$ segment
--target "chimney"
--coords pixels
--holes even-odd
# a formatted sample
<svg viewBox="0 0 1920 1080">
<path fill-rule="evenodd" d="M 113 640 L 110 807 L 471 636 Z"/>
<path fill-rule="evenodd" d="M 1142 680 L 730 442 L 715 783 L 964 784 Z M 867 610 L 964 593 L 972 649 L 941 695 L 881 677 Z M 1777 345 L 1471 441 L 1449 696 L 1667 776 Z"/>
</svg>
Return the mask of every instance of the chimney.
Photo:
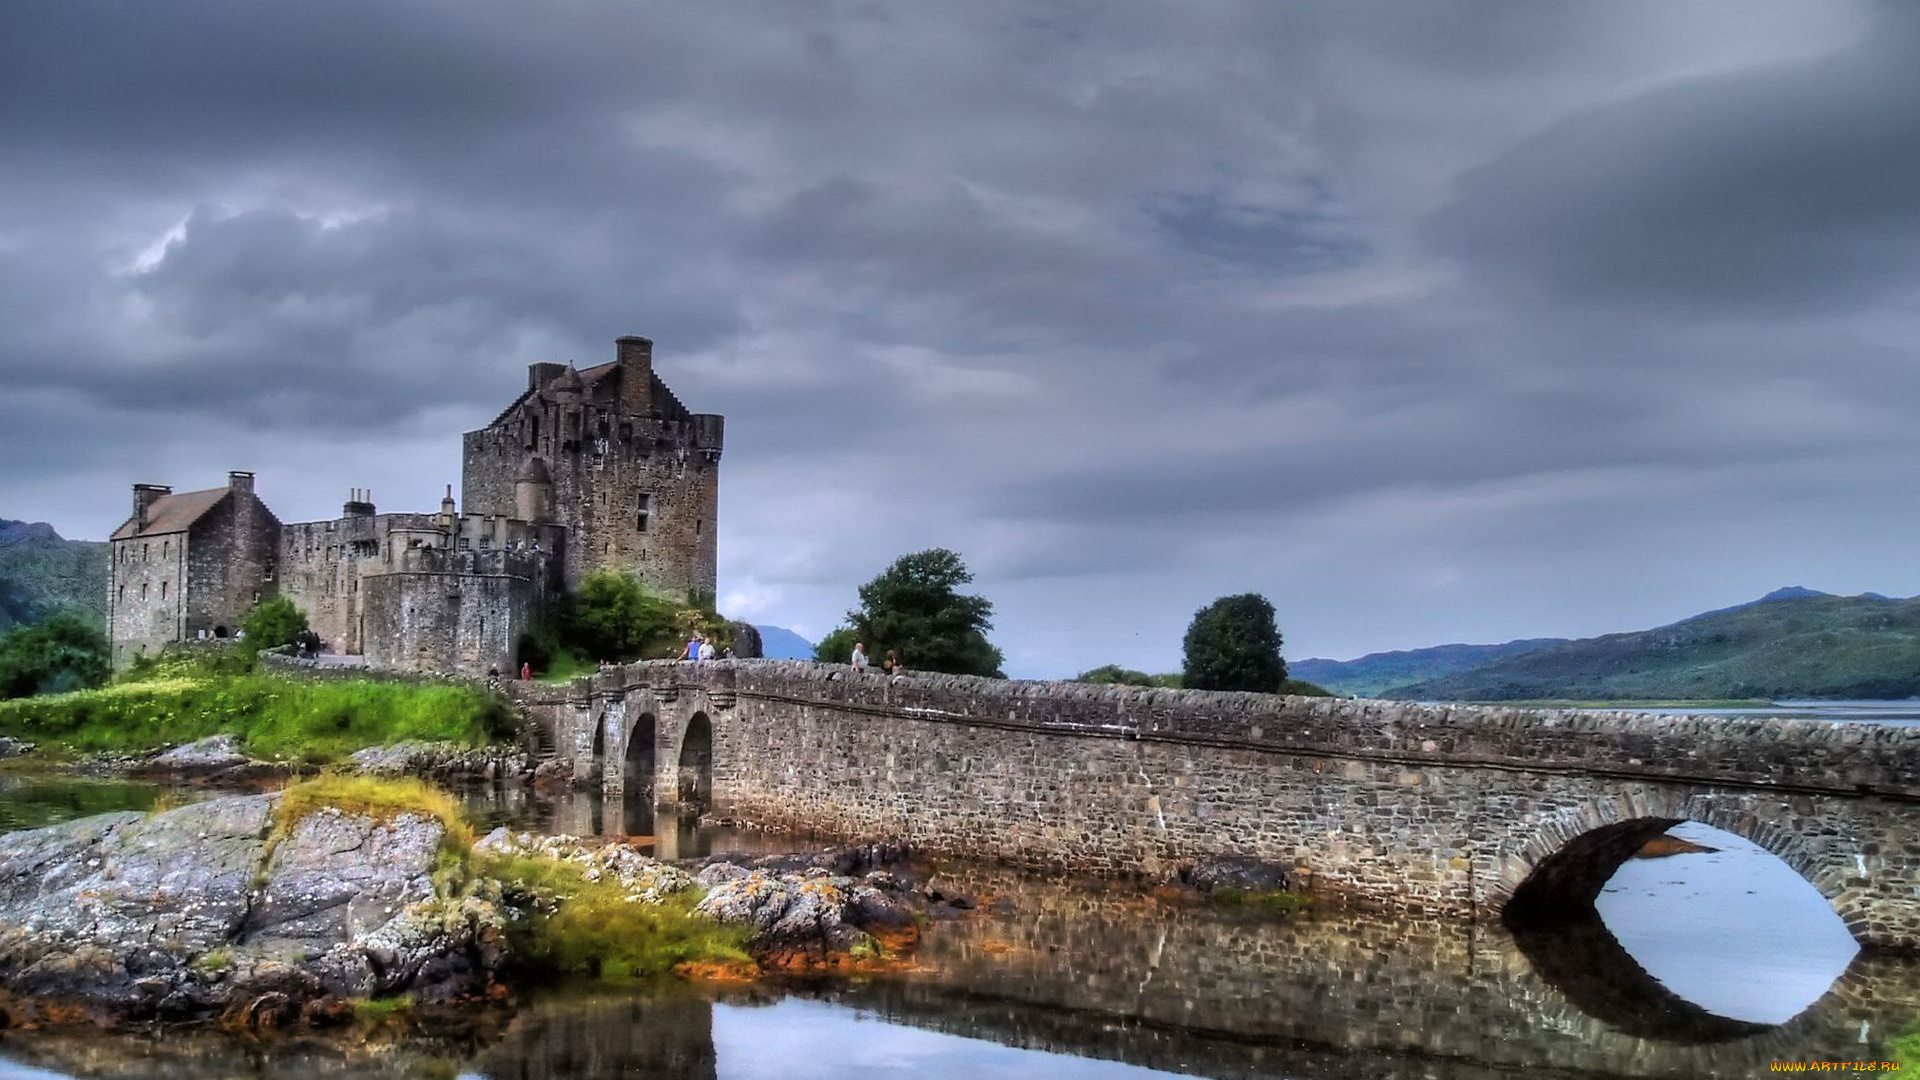
<svg viewBox="0 0 1920 1080">
<path fill-rule="evenodd" d="M 136 529 L 144 529 L 148 522 L 148 512 L 151 505 L 160 498 L 172 494 L 171 486 L 148 484 L 133 484 L 134 515 L 136 520 Z"/>
<path fill-rule="evenodd" d="M 450 484 L 448 484 L 441 504 L 439 516 L 439 526 L 441 530 L 451 534 L 454 528 L 456 513 L 456 506 Z"/>
<path fill-rule="evenodd" d="M 628 335 L 616 339 L 616 356 L 621 377 L 621 393 L 620 412 L 644 417 L 651 412 L 652 360 L 652 341 L 644 337 Z"/>
<path fill-rule="evenodd" d="M 537 391 L 567 370 L 567 365 L 558 363 L 546 362 L 529 364 L 529 390 Z"/>
<path fill-rule="evenodd" d="M 229 489 L 236 492 L 254 492 L 254 473 L 250 471 L 229 471 Z"/>
<path fill-rule="evenodd" d="M 343 507 L 343 517 L 365 516 L 370 517 L 376 513 L 369 489 L 350 489 L 350 497 Z"/>
</svg>

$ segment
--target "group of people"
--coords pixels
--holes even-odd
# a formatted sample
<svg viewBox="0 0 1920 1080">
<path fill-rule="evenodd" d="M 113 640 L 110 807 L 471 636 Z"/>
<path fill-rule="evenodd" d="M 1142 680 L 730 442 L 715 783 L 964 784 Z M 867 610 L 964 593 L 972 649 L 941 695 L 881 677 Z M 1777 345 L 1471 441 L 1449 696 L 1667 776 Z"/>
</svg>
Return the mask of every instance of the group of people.
<svg viewBox="0 0 1920 1080">
<path fill-rule="evenodd" d="M 863 642 L 856 642 L 852 653 L 851 664 L 859 672 L 865 673 L 869 666 L 869 660 Z M 888 650 L 883 662 L 883 669 L 888 675 L 904 674 L 904 667 L 894 650 Z"/>
<path fill-rule="evenodd" d="M 702 660 L 733 659 L 732 647 L 717 650 L 711 638 L 701 633 L 694 633 L 686 644 L 685 651 L 678 659 L 698 661 Z"/>
<path fill-rule="evenodd" d="M 308 659 L 316 658 L 324 647 L 324 642 L 318 634 L 310 629 L 304 629 L 296 635 L 293 642 L 298 657 Z"/>
</svg>

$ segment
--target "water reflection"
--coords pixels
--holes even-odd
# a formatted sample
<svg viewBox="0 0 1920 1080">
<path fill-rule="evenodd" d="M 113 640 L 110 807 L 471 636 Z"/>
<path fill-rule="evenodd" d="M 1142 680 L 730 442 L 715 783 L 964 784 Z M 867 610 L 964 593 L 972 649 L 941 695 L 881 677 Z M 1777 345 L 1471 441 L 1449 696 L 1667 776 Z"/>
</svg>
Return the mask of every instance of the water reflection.
<svg viewBox="0 0 1920 1080">
<path fill-rule="evenodd" d="M 1666 833 L 1708 850 L 1626 861 L 1606 884 L 1595 903 L 1597 914 L 1622 948 L 1660 985 L 1711 1014 L 1762 1024 L 1783 1024 L 1820 999 L 1843 973 L 1860 949 L 1826 899 L 1809 883 L 1775 856 L 1740 836 L 1696 822 L 1684 822 Z"/>
<path fill-rule="evenodd" d="M 1778 944 L 1749 946 L 1747 969 L 1715 967 L 1729 951 L 1717 928 L 1760 925 L 1761 915 L 1702 892 L 1715 878 L 1759 891 L 1728 838 L 1688 830 L 1718 853 L 1628 862 L 1600 906 L 1632 898 L 1655 901 L 1644 918 L 1623 911 L 1547 932 L 1326 910 L 1291 918 L 1156 900 L 1128 887 L 1057 883 L 984 867 L 944 866 L 941 873 L 981 902 L 973 918 L 932 925 L 909 971 L 883 977 L 771 987 L 711 997 L 695 989 L 536 991 L 516 1011 L 385 1035 L 311 1033 L 241 1041 L 206 1030 L 143 1036 L 86 1031 L 0 1032 L 0 1079 L 40 1068 L 62 1077 L 515 1078 L 630 1076 L 740 1080 L 825 1074 L 1134 1077 L 1164 1073 L 1212 1077 L 1383 1077 L 1387 1080 L 1477 1080 L 1514 1074 L 1649 1077 L 1751 1076 L 1775 1060 L 1885 1058 L 1889 1040 L 1920 1017 L 1920 962 L 1882 954 L 1859 954 L 1831 986 L 1792 983 L 1792 961 Z M 683 857 L 717 849 L 793 850 L 794 838 L 702 828 L 637 800 L 610 808 L 595 794 L 503 788 L 467 792 L 469 809 L 485 822 L 580 833 L 644 835 Z M 1754 1000 L 1786 1002 L 1765 1015 L 1708 997 L 1662 965 L 1665 960 L 1704 971 Z M 1690 866 L 1703 872 L 1697 886 L 1671 886 Z M 1632 883 L 1648 873 L 1656 898 Z"/>
</svg>

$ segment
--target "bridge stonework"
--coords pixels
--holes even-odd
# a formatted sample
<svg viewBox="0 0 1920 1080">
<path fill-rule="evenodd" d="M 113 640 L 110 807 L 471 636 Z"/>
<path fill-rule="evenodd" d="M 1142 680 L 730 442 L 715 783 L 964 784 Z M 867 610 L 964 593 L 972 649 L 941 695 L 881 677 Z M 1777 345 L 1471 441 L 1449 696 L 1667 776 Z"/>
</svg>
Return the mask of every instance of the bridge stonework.
<svg viewBox="0 0 1920 1080">
<path fill-rule="evenodd" d="M 695 795 L 721 817 L 845 836 L 898 835 L 925 850 L 1084 873 L 1164 875 L 1205 854 L 1244 854 L 1292 866 L 1305 884 L 1383 906 L 1435 914 L 1484 916 L 1580 910 L 1639 843 L 1680 821 L 1697 820 L 1748 838 L 1777 855 L 1818 888 L 1861 942 L 1920 949 L 1920 729 L 1772 719 L 1701 718 L 1401 703 L 879 673 L 786 660 L 627 664 L 527 703 L 574 761 L 577 779 L 668 803 Z"/>
</svg>

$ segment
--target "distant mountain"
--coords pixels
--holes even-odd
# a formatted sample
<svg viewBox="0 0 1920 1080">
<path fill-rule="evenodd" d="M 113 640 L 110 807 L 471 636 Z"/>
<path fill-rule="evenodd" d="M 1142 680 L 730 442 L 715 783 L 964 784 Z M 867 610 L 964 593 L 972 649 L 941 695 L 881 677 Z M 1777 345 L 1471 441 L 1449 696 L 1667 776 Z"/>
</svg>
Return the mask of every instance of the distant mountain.
<svg viewBox="0 0 1920 1080">
<path fill-rule="evenodd" d="M 1489 662 L 1567 641 L 1562 638 L 1539 638 L 1488 645 L 1453 644 L 1410 650 L 1374 653 L 1349 661 L 1312 658 L 1287 664 L 1289 676 L 1317 684 L 1338 694 L 1377 697 L 1392 688 L 1461 673 Z"/>
<path fill-rule="evenodd" d="M 109 569 L 109 547 L 106 543 L 65 540 L 50 525 L 0 519 L 0 632 L 18 623 L 34 622 L 62 609 L 78 609 L 104 628 Z"/>
<path fill-rule="evenodd" d="M 756 625 L 762 636 L 763 656 L 773 659 L 800 659 L 811 660 L 814 655 L 814 645 L 790 629 L 774 626 Z"/>
<path fill-rule="evenodd" d="M 1920 695 L 1920 599 L 1894 600 L 1870 594 L 1846 598 L 1792 586 L 1743 605 L 1707 612 L 1663 627 L 1545 645 L 1450 673 L 1386 689 L 1382 696 L 1413 700 L 1663 700 L 1761 698 L 1896 698 Z"/>
</svg>

